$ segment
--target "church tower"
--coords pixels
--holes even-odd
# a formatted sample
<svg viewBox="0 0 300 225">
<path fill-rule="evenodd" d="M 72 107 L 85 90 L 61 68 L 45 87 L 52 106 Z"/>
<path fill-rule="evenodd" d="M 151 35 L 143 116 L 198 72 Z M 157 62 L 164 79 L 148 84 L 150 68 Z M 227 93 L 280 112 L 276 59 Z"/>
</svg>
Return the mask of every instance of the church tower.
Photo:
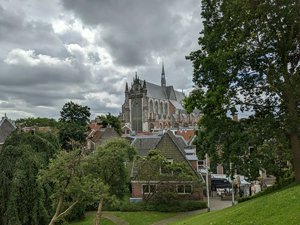
<svg viewBox="0 0 300 225">
<path fill-rule="evenodd" d="M 130 121 L 130 114 L 129 97 L 129 93 L 128 84 L 126 81 L 125 92 L 125 100 L 123 105 L 122 106 L 122 122 L 125 123 L 131 122 Z"/>
<path fill-rule="evenodd" d="M 146 108 L 147 104 L 146 97 L 147 93 L 146 82 L 139 79 L 136 72 L 136 74 L 131 88 L 129 91 L 129 97 L 130 117 L 130 122 L 132 131 L 138 132 L 142 132 L 143 130 L 143 125 L 145 120 L 144 109 Z"/>
<path fill-rule="evenodd" d="M 161 85 L 162 87 L 166 87 L 166 81 L 164 69 L 164 63 L 162 63 L 162 67 L 161 80 Z"/>
</svg>

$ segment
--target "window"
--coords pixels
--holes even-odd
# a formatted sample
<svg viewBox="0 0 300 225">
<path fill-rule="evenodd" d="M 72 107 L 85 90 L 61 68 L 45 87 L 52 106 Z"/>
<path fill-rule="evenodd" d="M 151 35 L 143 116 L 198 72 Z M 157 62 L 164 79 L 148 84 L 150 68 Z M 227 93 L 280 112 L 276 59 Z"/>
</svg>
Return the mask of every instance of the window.
<svg viewBox="0 0 300 225">
<path fill-rule="evenodd" d="M 143 185 L 142 186 L 143 190 L 143 194 L 150 194 L 155 192 L 156 190 L 156 185 L 154 184 L 145 184 Z"/>
<path fill-rule="evenodd" d="M 190 185 L 177 185 L 177 193 L 180 194 L 191 194 L 192 192 L 192 186 Z"/>
<path fill-rule="evenodd" d="M 173 164 L 173 159 L 171 158 L 167 158 L 167 162 L 170 164 Z"/>
</svg>

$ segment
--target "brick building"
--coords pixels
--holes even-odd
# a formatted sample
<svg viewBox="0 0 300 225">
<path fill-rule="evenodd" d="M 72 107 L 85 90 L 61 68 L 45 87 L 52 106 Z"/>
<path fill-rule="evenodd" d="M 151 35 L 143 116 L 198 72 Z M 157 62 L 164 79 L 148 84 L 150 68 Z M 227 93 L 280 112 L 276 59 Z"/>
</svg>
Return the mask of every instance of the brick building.
<svg viewBox="0 0 300 225">
<path fill-rule="evenodd" d="M 189 199 L 198 200 L 203 198 L 202 191 L 202 184 L 204 180 L 200 173 L 197 170 L 197 156 L 192 157 L 186 150 L 190 148 L 186 147 L 186 143 L 182 137 L 176 136 L 171 132 L 167 131 L 162 136 L 142 137 L 136 137 L 132 143 L 137 149 L 139 156 L 145 156 L 152 149 L 156 149 L 160 152 L 162 156 L 166 158 L 169 163 L 183 163 L 186 167 L 191 175 L 188 179 L 180 179 L 176 176 L 163 174 L 161 169 L 155 169 L 155 165 L 140 167 L 133 165 L 131 173 L 132 198 L 144 198 L 153 193 L 163 185 L 168 184 L 169 187 L 183 199 Z M 146 176 L 143 170 L 148 170 L 149 168 L 154 170 L 154 172 Z M 165 177 L 165 180 L 161 179 Z"/>
</svg>

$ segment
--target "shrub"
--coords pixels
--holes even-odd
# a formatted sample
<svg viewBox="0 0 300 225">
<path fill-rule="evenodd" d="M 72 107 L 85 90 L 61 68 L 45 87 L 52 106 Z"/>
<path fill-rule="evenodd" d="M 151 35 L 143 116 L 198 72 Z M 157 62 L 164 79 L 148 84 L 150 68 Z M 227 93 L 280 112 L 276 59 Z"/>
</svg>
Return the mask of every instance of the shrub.
<svg viewBox="0 0 300 225">
<path fill-rule="evenodd" d="M 128 203 L 123 203 L 120 208 L 120 211 L 132 212 L 139 211 L 149 211 L 170 212 L 182 212 L 196 210 L 200 209 L 207 208 L 207 206 L 206 202 L 189 200 L 185 201 L 180 201 L 176 200 L 178 201 L 172 201 L 172 203 L 158 204 L 157 204 L 153 202 L 148 203 L 142 202 L 136 203 L 132 203 L 126 202 Z"/>
</svg>

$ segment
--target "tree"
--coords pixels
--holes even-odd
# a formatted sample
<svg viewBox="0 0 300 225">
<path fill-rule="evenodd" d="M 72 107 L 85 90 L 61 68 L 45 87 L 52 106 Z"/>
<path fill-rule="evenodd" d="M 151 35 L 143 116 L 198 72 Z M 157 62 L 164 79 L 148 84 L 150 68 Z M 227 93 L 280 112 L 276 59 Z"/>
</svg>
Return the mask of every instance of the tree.
<svg viewBox="0 0 300 225">
<path fill-rule="evenodd" d="M 114 116 L 109 113 L 106 115 L 97 116 L 96 120 L 98 124 L 102 125 L 104 127 L 108 127 L 106 126 L 110 125 L 116 130 L 118 134 L 121 134 L 122 130 L 121 129 L 121 123 L 118 117 Z"/>
<path fill-rule="evenodd" d="M 265 0 L 258 1 L 254 0 L 240 1 L 230 0 L 226 1 L 218 0 L 202 0 L 202 15 L 204 19 L 204 29 L 199 39 L 200 49 L 191 53 L 187 58 L 193 62 L 194 70 L 194 81 L 196 88 L 186 102 L 187 109 L 197 108 L 203 112 L 202 127 L 213 137 L 215 147 L 221 144 L 224 152 L 231 150 L 221 143 L 223 134 L 228 134 L 225 129 L 219 129 L 221 124 L 228 124 L 227 113 L 234 113 L 238 110 L 251 112 L 254 116 L 248 119 L 254 121 L 268 119 L 266 126 L 277 124 L 281 128 L 271 127 L 272 131 L 276 131 L 273 138 L 280 136 L 283 144 L 288 143 L 292 152 L 293 166 L 296 181 L 300 181 L 300 140 L 299 136 L 300 112 L 299 108 L 300 100 L 300 18 L 299 14 L 300 2 L 296 0 L 271 1 Z M 257 134 L 267 142 L 271 140 L 268 134 L 264 133 L 267 129 L 263 129 Z"/>
<path fill-rule="evenodd" d="M 61 112 L 60 111 L 61 116 L 59 120 L 61 124 L 60 126 L 59 137 L 63 149 L 70 150 L 76 146 L 72 146 L 72 143 L 77 143 L 81 144 L 85 143 L 86 138 L 87 126 L 89 121 L 90 113 L 90 108 L 86 106 L 82 106 L 71 101 L 64 105 Z"/>
<path fill-rule="evenodd" d="M 49 224 L 50 225 L 54 225 L 56 221 L 57 221 L 65 217 L 72 210 L 75 205 L 85 198 L 84 179 L 84 172 L 82 168 L 83 154 L 78 150 L 74 150 L 69 152 L 64 151 L 60 151 L 50 162 L 47 168 L 39 172 L 39 182 L 44 185 L 49 185 L 53 187 L 52 195 L 51 196 L 55 212 Z"/>
<path fill-rule="evenodd" d="M 43 118 L 37 117 L 39 118 L 21 118 L 16 120 L 15 123 L 17 126 L 18 127 L 30 127 L 34 126 L 43 127 L 51 127 L 56 128 L 58 127 L 58 123 L 55 119 L 49 118 Z"/>
<path fill-rule="evenodd" d="M 103 146 L 99 146 L 94 153 L 89 156 L 86 163 L 87 168 L 86 170 L 90 171 L 90 176 L 92 176 L 88 179 L 92 182 L 94 179 L 94 183 L 98 184 L 98 186 L 94 185 L 89 186 L 94 187 L 91 192 L 95 193 L 94 197 L 98 202 L 98 208 L 96 216 L 96 220 L 95 225 L 97 225 L 100 223 L 102 208 L 104 201 L 111 200 L 115 198 L 121 199 L 125 194 L 129 190 L 127 186 L 129 179 L 129 172 L 126 166 L 128 162 L 132 161 L 136 152 L 133 146 L 126 140 L 117 138 L 109 141 Z"/>
<path fill-rule="evenodd" d="M 50 209 L 50 195 L 51 189 L 42 186 L 36 181 L 36 177 L 40 169 L 48 164 L 49 160 L 59 149 L 59 144 L 57 138 L 49 133 L 37 134 L 19 133 L 15 132 L 7 139 L 0 153 L 0 203 L 0 224 L 29 225 L 35 225 L 46 224 L 49 217 Z"/>
</svg>

